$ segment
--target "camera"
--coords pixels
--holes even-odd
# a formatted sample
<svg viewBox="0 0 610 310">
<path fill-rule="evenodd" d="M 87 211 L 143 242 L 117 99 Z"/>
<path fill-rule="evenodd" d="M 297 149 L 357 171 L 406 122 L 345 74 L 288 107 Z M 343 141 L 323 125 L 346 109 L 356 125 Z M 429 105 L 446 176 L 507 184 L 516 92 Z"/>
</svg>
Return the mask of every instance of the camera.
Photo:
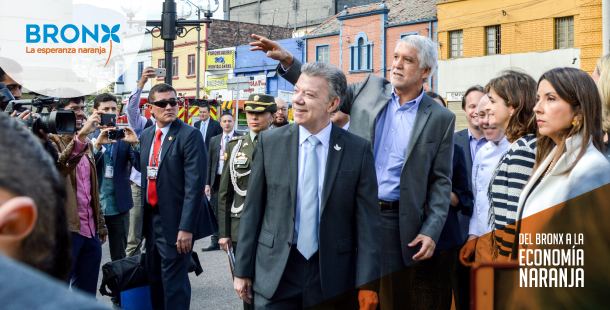
<svg viewBox="0 0 610 310">
<path fill-rule="evenodd" d="M 0 108 L 3 108 L 5 113 L 9 115 L 16 111 L 19 115 L 24 112 L 30 110 L 23 106 L 31 106 L 33 110 L 35 107 L 38 117 L 29 117 L 28 120 L 24 121 L 27 126 L 32 129 L 33 133 L 40 137 L 39 129 L 41 129 L 48 134 L 73 134 L 76 130 L 76 117 L 73 111 L 53 111 L 49 113 L 41 113 L 45 107 L 48 111 L 52 105 L 58 103 L 58 98 L 50 97 L 37 97 L 32 99 L 18 100 L 14 100 L 14 98 L 8 89 L 4 84 L 0 83 Z"/>
<path fill-rule="evenodd" d="M 126 137 L 126 130 L 124 129 L 117 129 L 115 130 L 109 130 L 108 133 L 108 140 L 118 140 L 122 139 Z"/>
</svg>

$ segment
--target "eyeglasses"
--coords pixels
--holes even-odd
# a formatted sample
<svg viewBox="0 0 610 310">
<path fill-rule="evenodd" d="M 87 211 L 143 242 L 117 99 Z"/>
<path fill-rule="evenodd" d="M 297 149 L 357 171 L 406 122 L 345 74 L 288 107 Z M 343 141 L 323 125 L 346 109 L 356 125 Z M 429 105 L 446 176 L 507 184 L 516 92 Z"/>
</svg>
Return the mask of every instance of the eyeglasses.
<svg viewBox="0 0 610 310">
<path fill-rule="evenodd" d="M 178 103 L 178 101 L 176 98 L 172 98 L 167 100 L 165 99 L 150 103 L 160 108 L 165 108 L 167 105 L 168 103 L 171 107 L 175 107 Z"/>
<path fill-rule="evenodd" d="M 76 106 L 72 106 L 72 107 L 64 109 L 64 110 L 69 111 L 73 111 L 74 113 L 85 112 L 86 112 L 86 107 L 82 106 L 84 107 Z"/>
<path fill-rule="evenodd" d="M 289 110 L 286 108 L 278 108 L 279 109 L 276 111 L 280 112 L 278 111 L 286 112 Z"/>
</svg>

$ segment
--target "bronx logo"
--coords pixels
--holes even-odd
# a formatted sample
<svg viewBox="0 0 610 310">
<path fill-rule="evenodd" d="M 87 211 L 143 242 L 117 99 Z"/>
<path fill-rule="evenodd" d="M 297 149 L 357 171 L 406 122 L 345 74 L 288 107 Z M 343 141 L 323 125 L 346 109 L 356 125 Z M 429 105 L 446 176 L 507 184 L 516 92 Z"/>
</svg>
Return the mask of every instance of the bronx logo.
<svg viewBox="0 0 610 310">
<path fill-rule="evenodd" d="M 62 27 L 61 30 L 54 24 L 44 24 L 42 30 L 42 35 L 40 26 L 36 24 L 26 24 L 26 43 L 40 43 L 41 39 L 45 43 L 49 43 L 49 39 L 54 43 L 59 43 L 57 37 L 58 35 L 63 42 L 69 44 L 77 42 L 81 38 L 81 43 L 87 43 L 87 37 L 98 43 L 105 43 L 110 41 L 110 51 L 104 68 L 108 63 L 112 54 L 112 44 L 113 40 L 118 43 L 120 43 L 120 39 L 117 33 L 120 28 L 120 24 L 116 24 L 110 29 L 108 25 L 102 24 L 101 25 L 95 24 L 92 30 L 81 24 L 81 30 L 74 24 L 67 24 Z M 66 30 L 72 30 L 74 33 L 72 38 L 68 38 L 66 34 Z M 101 30 L 105 33 L 99 42 L 99 26 L 101 26 Z"/>
<path fill-rule="evenodd" d="M 81 27 L 81 31 L 75 24 L 67 24 L 62 27 L 61 30 L 54 24 L 44 24 L 42 34 L 40 25 L 32 24 L 26 24 L 26 43 L 40 43 L 42 38 L 43 43 L 49 43 L 49 39 L 55 43 L 59 43 L 57 36 L 59 35 L 62 41 L 66 43 L 75 43 L 80 38 L 82 39 L 82 43 L 87 43 L 87 37 L 98 43 L 103 43 L 114 40 L 115 42 L 120 43 L 120 39 L 116 33 L 120 30 L 120 24 L 116 24 L 110 29 L 106 24 L 101 24 L 101 30 L 106 33 L 99 42 L 99 25 L 95 24 L 92 30 L 83 25 Z M 66 37 L 66 31 L 70 29 L 74 31 L 74 36 L 70 39 Z"/>
</svg>

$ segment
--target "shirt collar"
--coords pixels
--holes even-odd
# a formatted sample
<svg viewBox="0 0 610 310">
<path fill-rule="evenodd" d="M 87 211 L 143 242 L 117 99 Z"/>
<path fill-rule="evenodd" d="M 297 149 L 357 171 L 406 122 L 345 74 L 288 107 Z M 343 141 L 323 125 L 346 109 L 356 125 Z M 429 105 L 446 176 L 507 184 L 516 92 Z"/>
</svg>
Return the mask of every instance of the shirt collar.
<svg viewBox="0 0 610 310">
<path fill-rule="evenodd" d="M 252 142 L 253 141 L 254 141 L 258 134 L 256 134 L 252 131 L 250 131 L 249 134 Z"/>
<path fill-rule="evenodd" d="M 323 129 L 315 135 L 320 141 L 325 148 L 328 148 L 328 146 L 330 142 L 330 136 L 332 128 L 332 122 L 328 122 L 330 123 Z M 302 145 L 304 141 L 306 141 L 312 134 L 306 129 L 302 126 L 299 125 L 299 145 Z"/>
<path fill-rule="evenodd" d="M 487 141 L 484 135 L 483 137 L 482 135 L 481 139 L 477 140 L 475 136 L 473 135 L 472 134 L 469 128 L 468 127 L 467 131 L 469 139 L 469 140 L 473 140 L 473 139 L 478 142 L 484 139 L 486 140 L 484 141 Z"/>
<path fill-rule="evenodd" d="M 165 135 L 168 133 L 168 132 L 171 126 L 171 124 L 168 125 L 162 128 L 159 128 L 158 122 L 155 126 L 156 126 L 156 128 L 155 132 L 160 129 L 161 129 L 161 130 L 164 136 Z"/>
<path fill-rule="evenodd" d="M 415 106 L 419 106 L 420 103 L 423 98 L 424 92 L 423 86 L 419 95 L 416 99 L 406 102 L 401 106 L 400 107 L 399 100 L 399 96 L 396 94 L 394 86 L 392 89 L 391 98 L 392 96 L 392 101 L 396 102 L 398 105 L 398 109 L 401 110 L 406 110 L 410 108 Z"/>
<path fill-rule="evenodd" d="M 227 138 L 225 137 L 227 136 L 232 137 L 234 134 L 234 130 L 233 130 L 228 134 L 227 134 L 223 132 L 222 140 L 223 139 Z"/>
</svg>

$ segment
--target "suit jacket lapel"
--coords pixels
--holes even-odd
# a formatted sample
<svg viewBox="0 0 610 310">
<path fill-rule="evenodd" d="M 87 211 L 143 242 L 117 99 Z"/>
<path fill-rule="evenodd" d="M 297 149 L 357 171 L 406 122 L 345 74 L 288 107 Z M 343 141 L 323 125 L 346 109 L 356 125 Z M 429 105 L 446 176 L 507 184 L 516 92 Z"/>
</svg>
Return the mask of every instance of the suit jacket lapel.
<svg viewBox="0 0 610 310">
<path fill-rule="evenodd" d="M 374 105 L 371 110 L 370 115 L 369 124 L 371 124 L 370 129 L 371 127 L 371 141 L 374 146 L 376 119 L 381 112 L 388 104 L 391 99 L 391 95 L 393 88 L 392 83 L 388 83 L 382 88 L 381 88 Z"/>
<path fill-rule="evenodd" d="M 466 157 L 467 167 L 472 167 L 472 159 L 470 146 L 470 142 L 468 134 L 468 129 L 465 129 L 467 130 L 463 131 L 460 138 L 462 146 L 464 150 Z"/>
<path fill-rule="evenodd" d="M 175 140 L 177 140 L 177 136 L 178 130 L 181 124 L 179 119 L 176 119 L 170 126 L 170 128 L 167 134 L 164 139 L 162 146 L 160 158 L 160 162 L 159 167 L 162 165 L 164 160 L 165 156 Z"/>
<path fill-rule="evenodd" d="M 418 109 L 416 116 L 415 122 L 412 129 L 407 149 L 405 154 L 405 158 L 403 164 L 403 170 L 410 155 L 413 150 L 416 143 L 423 130 L 431 112 L 430 105 L 432 104 L 428 101 L 426 96 L 423 96 Z"/>
<path fill-rule="evenodd" d="M 299 134 L 298 125 L 295 124 L 290 127 L 288 131 L 286 131 L 286 136 L 288 143 L 287 151 L 288 169 L 288 179 L 290 188 L 291 200 L 291 206 L 294 214 L 296 211 L 297 188 L 298 178 L 298 161 L 299 139 Z"/>
<path fill-rule="evenodd" d="M 323 212 L 330 194 L 331 189 L 338 171 L 341 158 L 344 148 L 343 149 L 344 143 L 341 137 L 342 133 L 342 129 L 333 124 L 332 126 L 327 159 L 323 186 L 323 190 L 321 200 L 321 210 L 320 214 L 323 214 Z M 336 149 L 335 146 L 339 146 Z"/>
</svg>

